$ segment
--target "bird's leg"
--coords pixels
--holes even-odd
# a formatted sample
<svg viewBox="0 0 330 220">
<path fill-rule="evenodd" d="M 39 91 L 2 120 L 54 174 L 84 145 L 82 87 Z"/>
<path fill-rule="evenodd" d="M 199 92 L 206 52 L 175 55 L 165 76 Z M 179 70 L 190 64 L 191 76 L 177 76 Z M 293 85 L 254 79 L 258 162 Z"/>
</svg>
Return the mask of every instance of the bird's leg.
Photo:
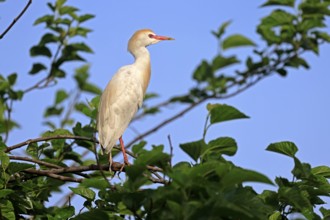
<svg viewBox="0 0 330 220">
<path fill-rule="evenodd" d="M 122 135 L 119 139 L 121 147 L 121 149 L 123 154 L 124 160 L 124 162 L 127 166 L 129 164 L 127 156 L 125 149 L 124 144 L 122 137 Z"/>
</svg>

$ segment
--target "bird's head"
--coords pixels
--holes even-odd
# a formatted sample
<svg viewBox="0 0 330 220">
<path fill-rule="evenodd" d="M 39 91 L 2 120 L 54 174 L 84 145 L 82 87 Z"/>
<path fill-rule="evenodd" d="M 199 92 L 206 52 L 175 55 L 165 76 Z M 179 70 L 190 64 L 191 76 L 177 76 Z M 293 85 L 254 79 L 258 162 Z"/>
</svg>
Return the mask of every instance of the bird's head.
<svg viewBox="0 0 330 220">
<path fill-rule="evenodd" d="M 162 36 L 155 34 L 152 30 L 148 29 L 144 29 L 136 31 L 130 39 L 128 45 L 128 50 L 131 51 L 135 49 L 136 48 L 142 47 L 146 47 L 152 44 L 154 44 L 164 40 L 174 40 L 174 39 L 170 37 Z"/>
</svg>

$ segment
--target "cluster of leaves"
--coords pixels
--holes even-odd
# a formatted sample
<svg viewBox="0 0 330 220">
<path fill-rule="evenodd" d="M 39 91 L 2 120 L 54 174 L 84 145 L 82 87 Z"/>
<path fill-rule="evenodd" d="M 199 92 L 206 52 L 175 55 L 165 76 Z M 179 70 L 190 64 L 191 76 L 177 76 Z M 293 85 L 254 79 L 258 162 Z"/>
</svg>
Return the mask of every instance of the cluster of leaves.
<svg viewBox="0 0 330 220">
<path fill-rule="evenodd" d="M 281 142 L 270 144 L 266 150 L 285 155 L 293 159 L 292 180 L 282 177 L 277 177 L 274 182 L 262 174 L 255 171 L 242 168 L 227 159 L 235 155 L 238 147 L 234 137 L 218 137 L 206 142 L 207 131 L 214 125 L 232 120 L 249 118 L 248 116 L 231 106 L 224 104 L 207 104 L 208 111 L 202 137 L 197 140 L 171 147 L 178 147 L 191 158 L 192 162 L 185 160 L 172 165 L 172 154 L 165 153 L 163 145 L 148 147 L 144 141 L 134 145 L 130 153 L 135 159 L 133 164 L 123 169 L 128 179 L 113 182 L 112 173 L 108 172 L 107 155 L 99 155 L 95 149 L 95 120 L 99 98 L 100 89 L 89 81 L 89 66 L 85 64 L 75 70 L 73 76 L 75 84 L 74 90 L 61 89 L 55 90 L 54 103 L 44 109 L 45 124 L 52 130 L 43 132 L 41 137 L 11 146 L 5 144 L 10 131 L 18 124 L 10 117 L 14 102 L 23 98 L 29 92 L 36 89 L 43 89 L 56 84 L 60 79 L 68 77 L 67 64 L 76 61 L 86 63 L 81 53 L 92 53 L 92 50 L 83 40 L 91 30 L 81 25 L 95 16 L 90 14 L 78 15 L 78 8 L 66 5 L 66 0 L 54 0 L 55 4 L 47 3 L 51 13 L 37 19 L 35 25 L 45 25 L 46 31 L 38 43 L 30 49 L 30 56 L 40 58 L 31 67 L 29 74 L 41 77 L 40 81 L 26 89 L 18 89 L 14 88 L 17 77 L 15 73 L 5 76 L 0 75 L 0 133 L 4 135 L 0 142 L 0 219 L 23 219 L 28 216 L 34 219 L 128 219 L 265 219 L 276 220 L 293 218 L 297 214 L 307 219 L 330 219 L 330 210 L 325 208 L 323 197 L 330 197 L 330 168 L 326 166 L 313 167 L 309 164 L 302 162 L 296 157 L 297 148 L 293 142 Z M 178 118 L 196 106 L 209 99 L 228 98 L 241 92 L 268 76 L 275 74 L 286 76 L 290 68 L 309 67 L 309 63 L 301 56 L 306 52 L 318 53 L 320 44 L 330 42 L 330 35 L 324 31 L 326 17 L 330 15 L 329 0 L 305 0 L 298 4 L 293 0 L 268 0 L 262 7 L 276 6 L 275 10 L 261 20 L 256 30 L 265 43 L 264 47 L 259 46 L 247 37 L 239 34 L 225 36 L 226 29 L 230 25 L 230 21 L 224 23 L 213 34 L 219 42 L 219 54 L 210 61 L 203 60 L 193 73 L 193 78 L 198 84 L 184 95 L 173 97 L 166 101 L 154 106 L 145 105 L 136 119 L 159 112 L 162 107 L 175 102 L 188 105 L 187 108 L 136 138 L 135 142 Z M 227 55 L 227 50 L 246 46 L 253 47 L 252 55 L 247 57 L 243 63 L 237 55 Z M 277 190 L 264 190 L 261 194 L 255 191 L 250 182 L 277 185 Z M 72 204 L 70 198 L 75 195 L 83 198 L 84 203 L 82 208 Z M 71 115 L 74 110 L 88 118 L 88 123 L 84 124 Z M 60 207 L 50 197 L 56 192 L 63 190 Z M 237 68 L 232 74 L 224 73 L 225 68 L 243 64 L 245 64 L 243 71 Z M 88 103 L 79 99 L 82 93 L 96 96 Z M 25 156 L 13 155 L 14 150 L 26 146 Z M 148 94 L 145 101 L 157 97 L 157 94 Z M 77 182 L 80 184 L 66 186 L 66 182 Z M 64 194 L 70 190 L 69 198 Z M 120 163 L 117 170 L 122 169 Z M 93 156 L 86 159 L 85 155 Z"/>
<path fill-rule="evenodd" d="M 136 219 L 249 219 L 287 219 L 294 214 L 301 213 L 306 219 L 322 219 L 314 210 L 316 205 L 326 204 L 321 197 L 330 195 L 330 185 L 327 179 L 330 178 L 330 167 L 322 166 L 312 168 L 309 164 L 301 162 L 295 155 L 298 149 L 293 142 L 281 142 L 270 144 L 266 150 L 286 155 L 294 159 L 295 164 L 292 171 L 293 177 L 292 181 L 282 177 L 277 177 L 275 181 L 278 186 L 278 191 L 265 190 L 259 195 L 247 182 L 256 182 L 274 185 L 274 183 L 264 175 L 257 172 L 239 167 L 222 156 L 234 156 L 237 150 L 237 145 L 235 139 L 228 137 L 220 137 L 207 143 L 203 139 L 188 143 L 180 144 L 180 148 L 196 162 L 192 163 L 183 161 L 171 166 L 170 155 L 163 152 L 163 146 L 155 146 L 150 150 L 144 150 L 144 143 L 133 146 L 133 152 L 138 156 L 133 165 L 126 168 L 126 174 L 128 178 L 123 184 L 116 184 L 109 188 L 103 178 L 99 177 L 84 180 L 78 188 L 71 188 L 72 191 L 86 199 L 84 206 L 89 210 L 77 216 L 73 219 L 86 219 L 92 217 L 103 219 L 124 219 L 130 216 Z M 221 122 L 243 118 L 247 118 L 247 116 L 231 106 L 216 104 L 208 105 L 209 114 L 206 119 L 209 127 Z M 163 174 L 168 180 L 165 185 L 157 188 L 144 188 L 151 183 L 148 178 L 147 165 L 153 165 L 163 169 Z M 330 217 L 330 210 L 320 207 L 324 219 Z"/>
</svg>

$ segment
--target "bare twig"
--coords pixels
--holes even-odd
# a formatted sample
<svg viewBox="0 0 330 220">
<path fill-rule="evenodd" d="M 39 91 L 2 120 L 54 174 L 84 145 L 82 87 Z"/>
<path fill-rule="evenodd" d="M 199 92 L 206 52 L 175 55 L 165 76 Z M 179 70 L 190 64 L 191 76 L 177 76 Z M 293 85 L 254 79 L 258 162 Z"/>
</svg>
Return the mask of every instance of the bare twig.
<svg viewBox="0 0 330 220">
<path fill-rule="evenodd" d="M 14 20 L 12 22 L 4 31 L 0 36 L 0 38 L 1 40 L 14 25 L 20 18 L 25 12 L 28 8 L 32 2 L 32 0 L 28 0 L 27 4 L 26 5 L 16 18 L 14 18 Z"/>
</svg>

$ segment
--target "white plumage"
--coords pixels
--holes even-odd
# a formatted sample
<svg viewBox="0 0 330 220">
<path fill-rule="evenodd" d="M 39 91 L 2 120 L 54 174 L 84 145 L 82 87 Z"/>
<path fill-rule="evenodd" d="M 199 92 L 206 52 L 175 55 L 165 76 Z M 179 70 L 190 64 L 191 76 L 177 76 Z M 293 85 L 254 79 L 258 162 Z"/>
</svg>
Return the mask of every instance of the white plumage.
<svg viewBox="0 0 330 220">
<path fill-rule="evenodd" d="M 128 45 L 128 51 L 135 57 L 135 61 L 133 64 L 122 67 L 116 73 L 106 87 L 100 99 L 99 110 L 98 108 L 97 126 L 99 134 L 99 141 L 105 153 L 109 154 L 109 162 L 111 167 L 112 161 L 111 150 L 119 138 L 124 157 L 124 162 L 128 164 L 127 158 L 122 140 L 122 135 L 135 115 L 139 107 L 141 107 L 145 93 L 149 83 L 150 77 L 150 56 L 146 47 L 151 44 L 154 44 L 162 40 L 172 40 L 173 38 L 156 35 L 151 29 L 144 29 L 136 32 L 130 39 Z"/>
</svg>

